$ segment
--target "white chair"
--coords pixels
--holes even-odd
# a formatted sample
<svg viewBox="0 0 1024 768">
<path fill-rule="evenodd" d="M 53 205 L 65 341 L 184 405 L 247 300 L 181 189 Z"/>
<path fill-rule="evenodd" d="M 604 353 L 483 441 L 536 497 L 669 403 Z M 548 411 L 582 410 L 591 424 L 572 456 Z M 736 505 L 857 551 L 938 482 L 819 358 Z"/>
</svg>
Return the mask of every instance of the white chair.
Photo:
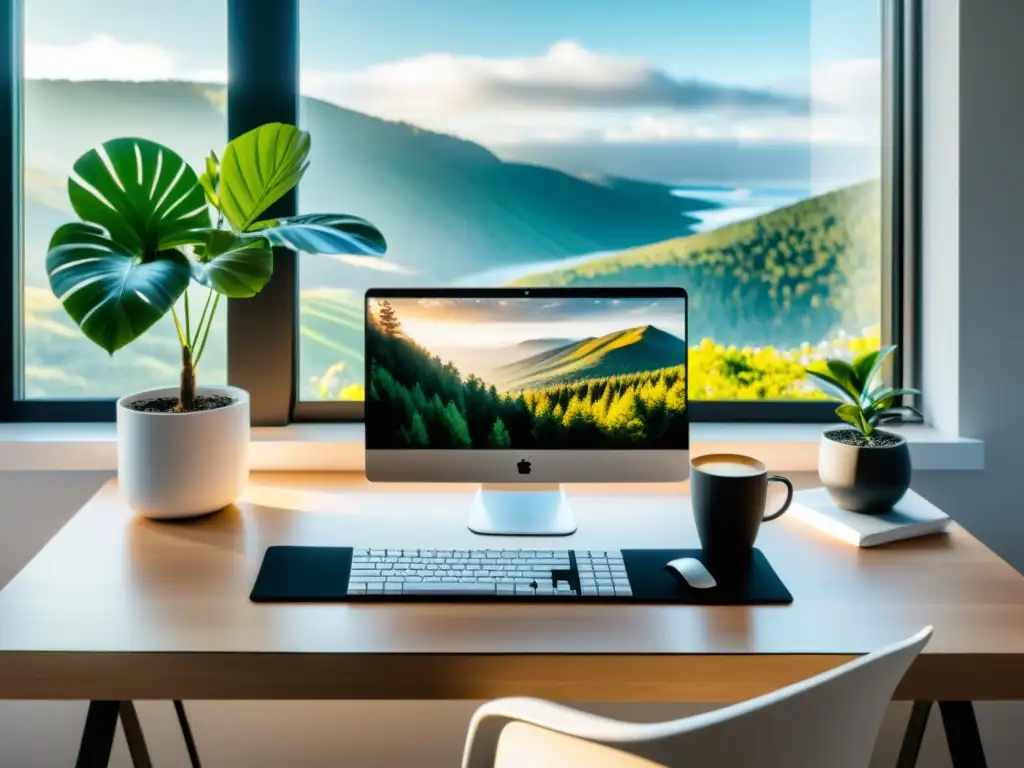
<svg viewBox="0 0 1024 768">
<path fill-rule="evenodd" d="M 504 698 L 484 704 L 475 713 L 470 724 L 462 768 L 573 768 L 652 768 L 656 766 L 704 768 L 867 768 L 885 709 L 906 670 L 933 634 L 930 626 L 914 636 L 822 674 L 755 699 L 696 716 L 664 723 L 644 724 L 622 722 L 531 698 Z"/>
</svg>

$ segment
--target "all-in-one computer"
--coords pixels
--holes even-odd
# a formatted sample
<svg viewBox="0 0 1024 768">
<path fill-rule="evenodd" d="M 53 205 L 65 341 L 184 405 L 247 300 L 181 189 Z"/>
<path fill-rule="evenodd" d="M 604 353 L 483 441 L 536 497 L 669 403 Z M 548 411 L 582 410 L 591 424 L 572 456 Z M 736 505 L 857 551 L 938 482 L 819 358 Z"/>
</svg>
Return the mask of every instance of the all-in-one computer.
<svg viewBox="0 0 1024 768">
<path fill-rule="evenodd" d="M 366 474 L 371 481 L 481 483 L 468 512 L 470 530 L 482 534 L 553 535 L 573 533 L 577 525 L 560 483 L 680 481 L 689 475 L 687 380 L 687 295 L 681 288 L 493 289 L 372 289 L 366 294 Z M 273 547 L 268 550 L 251 598 L 256 601 L 413 599 L 733 603 L 787 603 L 792 598 L 760 552 L 753 552 L 748 576 L 736 581 L 709 574 L 695 549 L 549 549 L 540 538 L 528 548 L 498 548 L 481 540 L 470 546 L 395 548 L 383 541 L 379 547 Z"/>
<path fill-rule="evenodd" d="M 688 475 L 687 350 L 687 296 L 682 288 L 533 289 L 492 288 L 484 289 L 373 289 L 366 293 L 366 474 L 371 481 L 481 483 L 469 513 L 469 528 L 481 534 L 562 535 L 574 532 L 577 524 L 559 483 L 680 481 Z"/>
</svg>

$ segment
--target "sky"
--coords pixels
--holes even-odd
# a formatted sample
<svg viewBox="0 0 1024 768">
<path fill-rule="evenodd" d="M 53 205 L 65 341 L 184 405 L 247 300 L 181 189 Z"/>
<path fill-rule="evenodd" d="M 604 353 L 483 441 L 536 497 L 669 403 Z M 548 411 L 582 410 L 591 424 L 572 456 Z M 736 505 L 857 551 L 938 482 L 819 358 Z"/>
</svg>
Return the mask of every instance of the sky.
<svg viewBox="0 0 1024 768">
<path fill-rule="evenodd" d="M 375 115 L 459 135 L 493 147 L 538 142 L 624 142 L 707 141 L 860 143 L 878 140 L 880 0 L 318 0 L 300 0 L 301 75 L 304 93 Z M 126 79 L 191 79 L 222 82 L 226 79 L 226 22 L 223 2 L 209 0 L 29 0 L 25 4 L 25 70 L 28 77 Z"/>
<path fill-rule="evenodd" d="M 579 339 L 603 336 L 610 333 L 651 324 L 685 340 L 685 307 L 682 299 L 501 299 L 414 299 L 402 298 L 389 300 L 406 335 L 428 349 L 467 347 L 500 347 L 535 339 Z M 376 306 L 371 303 L 371 312 L 376 313 Z"/>
</svg>

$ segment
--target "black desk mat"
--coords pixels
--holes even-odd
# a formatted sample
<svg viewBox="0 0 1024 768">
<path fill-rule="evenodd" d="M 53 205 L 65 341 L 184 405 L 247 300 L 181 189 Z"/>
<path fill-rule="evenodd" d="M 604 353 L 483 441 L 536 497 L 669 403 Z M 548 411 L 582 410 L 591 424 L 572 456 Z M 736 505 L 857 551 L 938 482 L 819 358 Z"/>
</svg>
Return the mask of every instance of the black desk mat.
<svg viewBox="0 0 1024 768">
<path fill-rule="evenodd" d="M 624 549 L 622 553 L 633 594 L 632 598 L 616 598 L 560 596 L 534 598 L 513 596 L 490 597 L 470 596 L 346 595 L 353 549 L 348 547 L 273 546 L 267 550 L 250 597 L 253 602 L 265 603 L 332 602 L 465 602 L 606 603 L 656 603 L 688 605 L 734 605 L 787 604 L 792 602 L 792 596 L 761 551 L 755 548 L 749 572 L 741 576 L 725 580 L 712 572 L 719 584 L 711 589 L 695 589 L 683 583 L 665 568 L 666 563 L 680 557 L 702 558 L 700 549 Z M 573 554 L 571 582 L 576 578 L 575 559 Z"/>
</svg>

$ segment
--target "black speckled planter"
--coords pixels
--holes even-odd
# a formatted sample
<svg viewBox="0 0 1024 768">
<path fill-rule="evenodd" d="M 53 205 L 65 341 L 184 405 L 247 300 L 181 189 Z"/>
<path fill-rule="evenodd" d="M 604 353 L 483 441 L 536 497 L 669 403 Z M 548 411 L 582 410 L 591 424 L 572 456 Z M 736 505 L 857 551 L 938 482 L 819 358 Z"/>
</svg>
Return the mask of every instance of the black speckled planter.
<svg viewBox="0 0 1024 768">
<path fill-rule="evenodd" d="M 820 444 L 818 470 L 822 483 L 838 506 L 849 511 L 871 514 L 887 512 L 904 496 L 911 483 L 911 461 L 907 441 L 898 435 L 899 443 L 891 446 L 879 447 L 849 445 L 830 439 L 829 435 L 846 429 L 824 431 Z"/>
</svg>

